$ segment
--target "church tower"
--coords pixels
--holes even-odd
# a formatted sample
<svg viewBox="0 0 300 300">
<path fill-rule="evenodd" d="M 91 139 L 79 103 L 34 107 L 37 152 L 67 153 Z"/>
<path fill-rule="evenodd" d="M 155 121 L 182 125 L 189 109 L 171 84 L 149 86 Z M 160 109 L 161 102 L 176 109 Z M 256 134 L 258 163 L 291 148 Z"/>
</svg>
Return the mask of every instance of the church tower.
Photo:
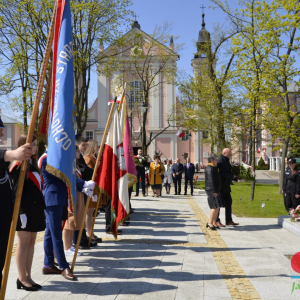
<svg viewBox="0 0 300 300">
<path fill-rule="evenodd" d="M 209 49 L 209 47 L 211 47 L 210 35 L 209 31 L 206 30 L 205 25 L 205 15 L 203 12 L 202 17 L 202 28 L 199 32 L 198 39 L 196 44 L 197 48 L 197 52 L 194 56 L 194 59 L 192 59 L 192 63 L 193 71 L 194 76 L 199 75 L 201 71 L 205 66 L 205 64 L 207 61 L 207 53 Z"/>
<path fill-rule="evenodd" d="M 202 27 L 199 32 L 198 39 L 196 44 L 197 48 L 197 51 L 192 60 L 191 66 L 193 67 L 193 76 L 195 77 L 201 74 L 207 67 L 208 51 L 212 49 L 208 48 L 211 47 L 210 33 L 206 30 L 205 25 L 205 15 L 203 12 L 202 17 Z M 203 145 L 202 141 L 203 139 L 203 131 L 199 130 L 194 132 L 194 162 L 200 166 L 207 163 L 207 159 L 209 152 L 209 148 L 207 145 Z M 214 63 L 214 69 L 216 64 Z M 200 108 L 195 108 L 198 109 Z"/>
</svg>

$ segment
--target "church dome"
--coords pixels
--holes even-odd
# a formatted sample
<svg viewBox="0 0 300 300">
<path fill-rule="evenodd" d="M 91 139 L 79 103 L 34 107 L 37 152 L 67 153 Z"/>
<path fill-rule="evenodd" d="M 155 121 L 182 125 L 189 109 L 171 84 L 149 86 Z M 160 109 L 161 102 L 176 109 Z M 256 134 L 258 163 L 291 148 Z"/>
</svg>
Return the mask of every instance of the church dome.
<svg viewBox="0 0 300 300">
<path fill-rule="evenodd" d="M 199 34 L 198 38 L 197 43 L 206 43 L 208 41 L 210 37 L 210 33 L 206 30 L 205 25 L 204 26 L 199 32 Z"/>
<path fill-rule="evenodd" d="M 206 55 L 208 43 L 210 40 L 210 35 L 209 31 L 206 30 L 205 26 L 205 22 L 204 18 L 205 14 L 202 14 L 202 28 L 199 32 L 198 39 L 196 44 L 197 48 L 197 52 L 194 57 L 195 58 L 201 58 L 206 57 Z"/>
</svg>

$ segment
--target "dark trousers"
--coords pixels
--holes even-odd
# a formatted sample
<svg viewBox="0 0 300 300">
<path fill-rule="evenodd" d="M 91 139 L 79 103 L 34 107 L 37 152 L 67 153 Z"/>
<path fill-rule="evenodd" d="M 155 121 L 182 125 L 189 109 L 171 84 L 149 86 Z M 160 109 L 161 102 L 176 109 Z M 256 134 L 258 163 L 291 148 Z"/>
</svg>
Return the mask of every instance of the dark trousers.
<svg viewBox="0 0 300 300">
<path fill-rule="evenodd" d="M 193 193 L 193 178 L 185 178 L 185 194 L 187 194 L 187 190 L 188 184 L 189 184 L 190 184 L 191 192 L 192 195 Z M 189 181 L 189 183 L 187 182 Z"/>
<path fill-rule="evenodd" d="M 86 229 L 84 228 L 82 232 L 80 243 L 80 245 L 85 246 L 88 244 L 88 240 L 89 240 L 86 233 Z M 73 242 L 76 246 L 78 238 L 79 234 L 79 230 L 77 230 L 73 232 Z"/>
<path fill-rule="evenodd" d="M 2 276 L 2 271 L 4 267 L 5 263 L 7 246 L 8 246 L 8 242 L 10 230 L 10 221 L 9 224 L 5 225 L 5 228 L 1 228 L 0 233 L 0 281 L 0 288 L 1 290 Z"/>
<path fill-rule="evenodd" d="M 111 200 L 107 199 L 106 210 L 105 212 L 106 226 L 105 230 L 108 232 L 111 231 Z"/>
<path fill-rule="evenodd" d="M 69 264 L 66 260 L 63 243 L 62 236 L 62 224 L 63 206 L 59 205 L 55 206 L 50 206 L 45 209 L 46 219 L 46 229 L 44 239 L 44 250 L 45 254 L 44 261 L 44 265 L 48 266 L 52 266 L 54 263 L 54 257 L 53 248 L 58 262 L 59 267 L 64 270 L 64 269 L 69 268 Z"/>
<path fill-rule="evenodd" d="M 170 193 L 170 189 L 171 185 L 172 184 L 166 183 L 165 184 L 166 193 Z"/>
<path fill-rule="evenodd" d="M 5 184 L 0 185 L 1 189 L 1 196 L 3 199 L 1 197 L 1 202 L 0 221 L 0 289 L 1 291 L 2 276 L 2 272 L 5 264 L 6 254 L 8 243 L 11 223 L 12 219 L 13 209 L 13 194 L 10 188 L 10 186 L 8 182 L 4 183 Z"/>
<path fill-rule="evenodd" d="M 131 196 L 133 189 L 133 187 L 130 187 L 128 190 L 128 194 L 129 198 L 130 210 L 131 208 Z"/>
<path fill-rule="evenodd" d="M 181 192 L 181 178 L 175 178 L 177 177 L 173 178 L 174 186 L 175 190 L 175 194 L 177 194 L 177 190 L 179 195 Z"/>
<path fill-rule="evenodd" d="M 231 194 L 229 193 L 223 193 L 225 194 L 221 194 L 223 205 L 224 203 L 225 209 L 225 221 L 228 222 L 232 221 L 232 201 Z M 219 211 L 219 213 L 216 222 L 220 222 L 220 218 L 219 217 L 221 208 Z"/>
<path fill-rule="evenodd" d="M 136 196 L 140 195 L 139 194 L 139 185 L 140 179 L 141 177 L 142 187 L 142 194 L 145 195 L 145 174 L 143 173 L 137 173 L 137 180 L 138 180 L 136 184 Z"/>
<path fill-rule="evenodd" d="M 284 196 L 284 201 L 285 207 L 287 212 L 289 212 L 290 209 L 293 208 L 295 209 L 299 204 L 300 206 L 300 198 L 297 199 L 295 196 L 295 193 L 286 193 L 286 196 Z"/>
</svg>

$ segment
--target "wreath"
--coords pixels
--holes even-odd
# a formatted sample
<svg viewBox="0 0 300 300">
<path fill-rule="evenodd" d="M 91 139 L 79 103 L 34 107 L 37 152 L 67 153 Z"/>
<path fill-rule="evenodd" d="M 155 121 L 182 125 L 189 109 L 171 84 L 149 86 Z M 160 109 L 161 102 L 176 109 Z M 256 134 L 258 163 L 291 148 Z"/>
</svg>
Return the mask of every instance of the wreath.
<svg viewBox="0 0 300 300">
<path fill-rule="evenodd" d="M 145 158 L 136 156 L 134 158 L 135 164 L 136 164 L 141 167 L 143 167 L 146 160 Z"/>
</svg>

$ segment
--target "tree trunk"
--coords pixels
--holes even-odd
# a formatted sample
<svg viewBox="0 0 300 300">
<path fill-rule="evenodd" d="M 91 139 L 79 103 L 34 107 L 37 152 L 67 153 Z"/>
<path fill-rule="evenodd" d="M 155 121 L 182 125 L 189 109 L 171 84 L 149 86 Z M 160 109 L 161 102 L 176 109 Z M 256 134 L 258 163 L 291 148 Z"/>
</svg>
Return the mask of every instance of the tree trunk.
<svg viewBox="0 0 300 300">
<path fill-rule="evenodd" d="M 147 149 L 146 132 L 146 126 L 147 114 L 147 110 L 143 113 L 142 128 L 142 152 L 143 156 L 146 156 L 147 154 Z"/>
<path fill-rule="evenodd" d="M 279 180 L 279 194 L 282 194 L 283 184 L 285 169 L 285 159 L 287 155 L 288 147 L 289 143 L 289 139 L 285 139 L 283 145 L 282 153 L 281 164 L 281 168 Z"/>
</svg>

